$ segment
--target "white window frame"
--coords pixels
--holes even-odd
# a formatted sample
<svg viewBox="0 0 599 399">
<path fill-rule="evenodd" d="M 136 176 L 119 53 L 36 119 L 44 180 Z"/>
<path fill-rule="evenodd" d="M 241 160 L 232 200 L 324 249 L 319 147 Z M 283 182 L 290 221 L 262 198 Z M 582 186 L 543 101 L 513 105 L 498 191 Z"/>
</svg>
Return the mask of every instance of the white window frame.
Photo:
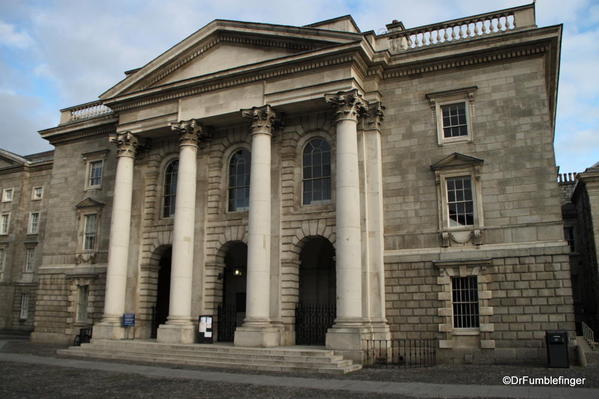
<svg viewBox="0 0 599 399">
<path fill-rule="evenodd" d="M 43 186 L 36 186 L 32 188 L 32 194 L 31 199 L 34 201 L 42 200 L 43 196 L 44 188 Z M 36 192 L 39 188 L 39 195 L 40 196 L 36 195 Z"/>
<path fill-rule="evenodd" d="M 26 247 L 25 250 L 25 256 L 24 273 L 33 273 L 35 264 L 35 247 Z"/>
<path fill-rule="evenodd" d="M 10 212 L 5 212 L 0 214 L 0 235 L 7 235 L 9 234 L 10 226 L 10 222 L 11 216 Z M 6 216 L 6 225 L 4 222 Z"/>
<path fill-rule="evenodd" d="M 87 161 L 86 172 L 86 177 L 85 186 L 87 190 L 96 189 L 100 189 L 102 186 L 104 175 L 104 165 L 105 163 L 103 159 L 91 159 Z M 98 184 L 91 184 L 91 178 L 92 164 L 99 162 L 101 166 L 100 181 Z"/>
<path fill-rule="evenodd" d="M 433 111 L 437 134 L 437 141 L 438 145 L 450 144 L 457 143 L 472 142 L 474 138 L 473 120 L 475 115 L 474 100 L 477 86 L 474 86 L 452 90 L 425 94 Z M 444 135 L 444 131 L 442 107 L 448 105 L 456 104 L 459 103 L 464 103 L 465 107 L 466 125 L 468 134 L 463 136 L 450 137 L 446 138 Z"/>
<path fill-rule="evenodd" d="M 4 188 L 2 192 L 2 202 L 12 202 L 14 198 L 14 188 Z"/>
<path fill-rule="evenodd" d="M 20 320 L 27 320 L 29 315 L 29 306 L 30 298 L 29 294 L 23 293 L 21 295 L 20 312 L 19 316 Z"/>
<path fill-rule="evenodd" d="M 440 227 L 442 231 L 454 231 L 478 229 L 484 226 L 484 222 L 482 208 L 482 193 L 478 177 L 472 169 L 460 169 L 448 171 L 439 171 L 440 188 L 439 192 L 440 202 Z M 473 202 L 473 213 L 474 223 L 471 225 L 464 225 L 452 226 L 450 221 L 449 212 L 449 202 L 447 188 L 447 180 L 456 177 L 470 177 Z"/>
<path fill-rule="evenodd" d="M 39 212 L 30 212 L 29 215 L 29 219 L 27 233 L 28 234 L 32 235 L 33 234 L 38 234 L 39 232 L 39 226 L 41 217 L 41 213 Z M 33 215 L 37 215 L 35 219 Z"/>
<path fill-rule="evenodd" d="M 99 213 L 92 212 L 82 214 L 82 230 L 83 234 L 82 241 L 82 250 L 86 252 L 95 251 L 97 247 L 98 243 L 98 233 Z M 95 216 L 95 224 L 94 239 L 92 248 L 86 248 L 87 239 L 87 235 L 88 231 L 87 232 L 88 224 L 87 226 L 88 219 L 91 215 Z"/>
</svg>

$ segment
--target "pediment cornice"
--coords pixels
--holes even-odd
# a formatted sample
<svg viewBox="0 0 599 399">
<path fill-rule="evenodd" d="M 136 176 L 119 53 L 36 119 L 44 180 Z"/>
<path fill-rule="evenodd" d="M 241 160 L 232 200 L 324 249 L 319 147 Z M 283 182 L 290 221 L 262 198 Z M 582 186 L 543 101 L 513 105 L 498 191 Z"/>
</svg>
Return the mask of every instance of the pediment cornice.
<svg viewBox="0 0 599 399">
<path fill-rule="evenodd" d="M 249 84 L 254 82 L 308 71 L 348 63 L 356 63 L 363 67 L 365 63 L 364 58 L 369 58 L 365 53 L 372 50 L 364 47 L 362 42 L 353 42 L 345 45 L 294 55 L 234 69 L 154 87 L 133 93 L 124 95 L 105 101 L 105 104 L 115 111 L 121 111 L 184 97 L 241 85 Z"/>
<path fill-rule="evenodd" d="M 474 157 L 455 152 L 435 163 L 430 166 L 431 170 L 435 171 L 438 170 L 455 168 L 464 167 L 471 167 L 478 166 L 484 163 L 485 160 Z"/>
<path fill-rule="evenodd" d="M 168 50 L 141 68 L 132 71 L 127 77 L 100 96 L 103 101 L 127 93 L 145 89 L 160 81 L 174 71 L 200 56 L 221 43 L 231 43 L 239 45 L 254 46 L 263 48 L 274 47 L 287 49 L 299 52 L 312 50 L 328 46 L 347 43 L 361 39 L 361 34 L 332 31 L 325 31 L 308 27 L 299 27 L 231 21 L 215 20 Z"/>
</svg>

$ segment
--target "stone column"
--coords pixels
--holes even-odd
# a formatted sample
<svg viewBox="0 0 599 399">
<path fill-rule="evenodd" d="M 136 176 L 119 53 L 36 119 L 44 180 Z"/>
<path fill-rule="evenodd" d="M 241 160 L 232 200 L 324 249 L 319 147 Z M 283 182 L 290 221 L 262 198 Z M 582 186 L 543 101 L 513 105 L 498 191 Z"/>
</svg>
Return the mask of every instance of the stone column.
<svg viewBox="0 0 599 399">
<path fill-rule="evenodd" d="M 366 233 L 368 248 L 368 272 L 370 276 L 367 294 L 370 299 L 369 308 L 370 322 L 374 339 L 390 339 L 390 331 L 386 319 L 385 304 L 384 234 L 383 203 L 382 160 L 381 137 L 381 126 L 384 115 L 384 108 L 380 102 L 369 103 L 363 126 L 363 134 L 365 150 L 364 169 L 366 204 L 367 229 Z"/>
<path fill-rule="evenodd" d="M 362 275 L 361 252 L 360 196 L 357 131 L 358 117 L 365 112 L 364 103 L 356 89 L 325 96 L 326 101 L 334 105 L 336 112 L 336 225 L 336 272 L 337 294 L 337 315 L 334 326 L 327 332 L 326 341 L 327 347 L 344 353 L 347 357 L 361 361 L 361 343 L 368 331 L 365 325 L 362 312 Z"/>
<path fill-rule="evenodd" d="M 236 329 L 234 341 L 236 346 L 248 346 L 263 347 L 278 346 L 280 342 L 280 329 L 272 326 L 270 318 L 270 274 L 271 212 L 271 142 L 272 128 L 275 118 L 275 113 L 269 105 L 242 110 L 242 116 L 251 120 L 251 135 L 252 139 L 251 154 L 250 189 L 248 229 L 247 286 L 246 293 L 246 317 L 242 326 Z"/>
<path fill-rule="evenodd" d="M 139 140 L 129 132 L 118 134 L 110 140 L 117 146 L 117 162 L 111 222 L 106 283 L 104 315 L 102 321 L 93 327 L 93 339 L 124 339 L 124 329 L 121 325 L 121 318 L 125 310 L 125 303 L 128 259 L 130 236 L 134 160 Z"/>
<path fill-rule="evenodd" d="M 195 331 L 191 311 L 193 263 L 194 259 L 194 233 L 195 225 L 197 154 L 198 141 L 203 129 L 197 120 L 190 120 L 172 124 L 172 130 L 179 134 L 180 142 L 179 164 L 177 178 L 177 183 L 172 252 L 170 297 L 169 308 L 169 314 L 166 324 L 159 326 L 157 334 L 157 341 L 168 343 L 193 343 L 195 339 Z"/>
</svg>

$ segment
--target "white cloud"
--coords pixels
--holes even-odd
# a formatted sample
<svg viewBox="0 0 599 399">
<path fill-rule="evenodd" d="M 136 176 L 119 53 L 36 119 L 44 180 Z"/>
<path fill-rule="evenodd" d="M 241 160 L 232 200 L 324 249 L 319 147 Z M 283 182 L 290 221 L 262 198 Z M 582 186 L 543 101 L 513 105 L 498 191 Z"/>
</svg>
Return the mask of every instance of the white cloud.
<svg viewBox="0 0 599 399">
<path fill-rule="evenodd" d="M 0 1 L 0 43 L 21 49 L 28 57 L 19 65 L 29 65 L 29 70 L 12 70 L 0 52 L 0 87 L 2 94 L 11 95 L 13 107 L 17 97 L 30 101 L 38 95 L 32 77 L 53 88 L 52 97 L 42 93 L 44 106 L 54 108 L 54 118 L 44 118 L 52 124 L 41 123 L 36 114 L 15 114 L 21 121 L 15 125 L 25 126 L 28 117 L 32 129 L 50 127 L 58 117 L 58 108 L 93 100 L 124 77 L 123 72 L 143 65 L 206 24 L 216 18 L 294 25 L 302 25 L 351 13 L 361 29 L 379 31 L 394 19 L 402 20 L 407 28 L 520 5 L 527 2 L 520 0 L 498 0 L 491 2 L 476 0 L 421 0 L 407 4 L 396 0 L 379 0 L 374 7 L 371 2 L 358 2 L 351 0 L 282 0 L 258 6 L 249 6 L 242 0 L 178 0 L 175 5 L 159 0 L 106 0 L 99 2 L 56 0 L 50 4 L 31 0 L 18 3 L 10 7 Z M 599 77 L 596 72 L 599 61 L 599 6 L 596 0 L 538 0 L 536 6 L 537 25 L 541 27 L 564 22 L 558 108 L 558 126 L 556 148 L 558 155 L 574 156 L 573 143 L 587 142 L 586 148 L 599 148 L 599 144 L 589 136 L 599 131 Z M 10 120 L 12 114 L 5 112 L 4 116 Z"/>
<path fill-rule="evenodd" d="M 0 21 L 0 44 L 5 45 L 10 47 L 23 48 L 29 47 L 33 42 L 30 36 L 25 32 L 18 32 L 14 25 L 9 24 L 2 21 Z"/>
</svg>

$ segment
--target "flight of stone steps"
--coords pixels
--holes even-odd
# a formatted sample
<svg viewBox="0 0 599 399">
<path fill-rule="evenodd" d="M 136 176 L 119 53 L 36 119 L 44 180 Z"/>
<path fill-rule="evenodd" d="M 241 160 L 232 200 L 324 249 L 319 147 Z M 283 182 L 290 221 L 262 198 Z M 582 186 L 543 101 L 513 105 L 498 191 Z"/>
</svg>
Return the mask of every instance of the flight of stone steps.
<svg viewBox="0 0 599 399">
<path fill-rule="evenodd" d="M 95 340 L 90 343 L 57 351 L 59 355 L 72 357 L 130 361 L 163 364 L 171 364 L 233 369 L 245 369 L 281 372 L 310 372 L 343 374 L 361 369 L 361 365 L 342 358 L 331 350 L 300 347 L 244 348 L 230 345 L 208 344 L 163 344 L 150 340 L 132 340 L 128 341 L 108 340 Z"/>
</svg>

